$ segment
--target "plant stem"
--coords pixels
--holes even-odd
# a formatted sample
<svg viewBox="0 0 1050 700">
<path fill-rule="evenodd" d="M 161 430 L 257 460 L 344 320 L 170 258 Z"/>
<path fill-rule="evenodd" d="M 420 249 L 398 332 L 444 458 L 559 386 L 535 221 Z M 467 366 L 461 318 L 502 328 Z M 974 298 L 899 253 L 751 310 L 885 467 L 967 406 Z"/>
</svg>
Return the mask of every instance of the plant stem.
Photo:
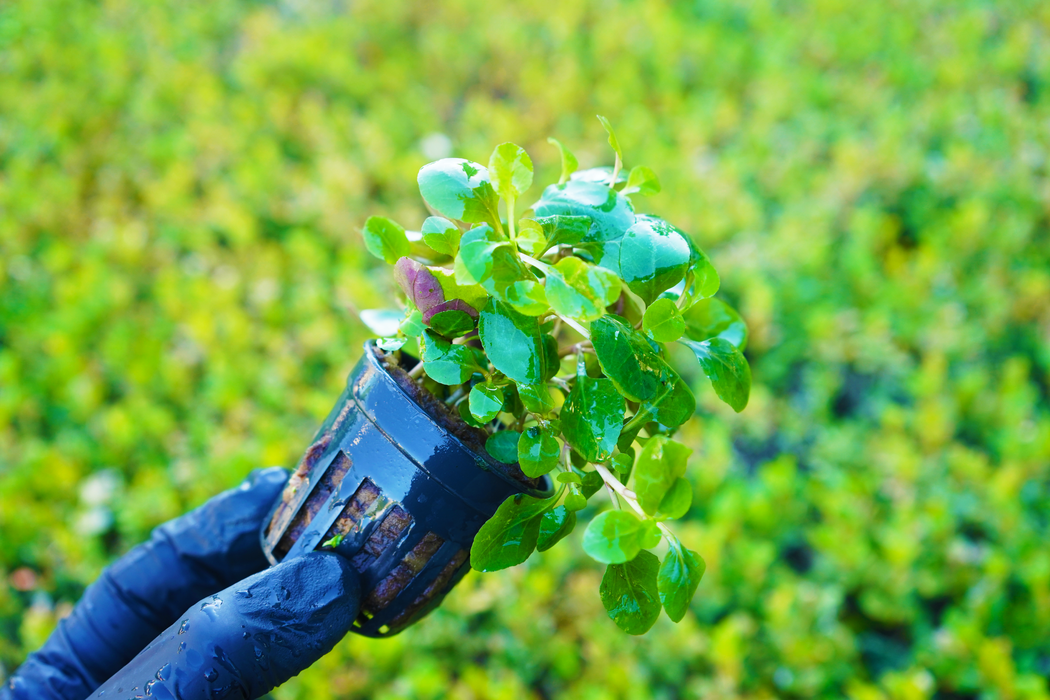
<svg viewBox="0 0 1050 700">
<path fill-rule="evenodd" d="M 518 253 L 522 261 L 542 271 L 546 274 L 550 267 L 548 264 L 538 260 L 524 253 Z"/>
<path fill-rule="evenodd" d="M 458 400 L 464 396 L 466 392 L 464 386 L 461 386 L 444 402 L 448 405 L 455 405 L 458 401 Z"/>
<path fill-rule="evenodd" d="M 414 380 L 419 380 L 423 373 L 424 367 L 424 363 L 420 360 L 408 373 L 409 377 L 410 377 Z"/>
<path fill-rule="evenodd" d="M 611 188 L 615 186 L 617 176 L 622 168 L 622 162 L 620 157 L 618 153 L 616 155 L 613 172 L 607 185 Z"/>
<path fill-rule="evenodd" d="M 577 322 L 569 318 L 559 315 L 559 317 L 564 323 L 572 328 L 585 338 L 589 340 L 590 338 L 589 332 L 581 325 Z"/>
<path fill-rule="evenodd" d="M 517 248 L 516 240 L 515 221 L 515 197 L 506 197 L 508 216 L 509 239 L 514 243 L 515 249 Z"/>
</svg>

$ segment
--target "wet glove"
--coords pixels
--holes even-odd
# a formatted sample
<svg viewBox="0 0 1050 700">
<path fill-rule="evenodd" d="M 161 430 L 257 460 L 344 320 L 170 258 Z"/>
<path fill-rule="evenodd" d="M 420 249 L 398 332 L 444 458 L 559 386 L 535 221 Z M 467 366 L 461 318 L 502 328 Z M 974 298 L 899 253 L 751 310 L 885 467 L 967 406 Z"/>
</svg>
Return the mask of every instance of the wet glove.
<svg viewBox="0 0 1050 700">
<path fill-rule="evenodd" d="M 335 554 L 315 552 L 268 568 L 259 543 L 259 528 L 288 477 L 285 469 L 273 468 L 254 472 L 241 486 L 219 495 L 197 509 L 156 529 L 150 541 L 137 547 L 104 571 L 38 652 L 33 653 L 0 691 L 0 700 L 82 700 L 86 698 L 119 699 L 141 697 L 186 700 L 201 698 L 257 698 L 312 664 L 334 646 L 350 629 L 359 609 L 358 579 L 347 561 Z"/>
</svg>

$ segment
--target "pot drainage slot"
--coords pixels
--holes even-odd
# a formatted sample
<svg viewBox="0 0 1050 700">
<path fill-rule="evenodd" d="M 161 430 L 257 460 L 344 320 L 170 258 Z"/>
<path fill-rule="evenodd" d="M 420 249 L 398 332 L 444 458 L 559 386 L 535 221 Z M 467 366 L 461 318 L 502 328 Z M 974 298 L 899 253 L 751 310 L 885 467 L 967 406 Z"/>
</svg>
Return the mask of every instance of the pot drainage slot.
<svg viewBox="0 0 1050 700">
<path fill-rule="evenodd" d="M 283 558 L 303 533 L 313 519 L 333 493 L 337 491 L 346 475 L 352 466 L 352 461 L 344 452 L 339 451 L 297 513 L 289 526 L 274 549 L 274 555 L 278 558 Z"/>
<path fill-rule="evenodd" d="M 379 611 L 387 607 L 423 568 L 444 542 L 442 538 L 429 531 L 405 556 L 403 560 L 395 567 L 388 576 L 378 583 L 365 599 L 362 605 L 362 610 L 373 616 Z"/>
</svg>

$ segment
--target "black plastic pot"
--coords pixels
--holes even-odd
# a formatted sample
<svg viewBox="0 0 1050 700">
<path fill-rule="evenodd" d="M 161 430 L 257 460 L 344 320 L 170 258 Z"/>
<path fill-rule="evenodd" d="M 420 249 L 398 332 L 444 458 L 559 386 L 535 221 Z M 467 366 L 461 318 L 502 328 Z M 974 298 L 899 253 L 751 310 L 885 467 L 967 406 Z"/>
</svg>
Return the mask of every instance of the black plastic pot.
<svg viewBox="0 0 1050 700">
<path fill-rule="evenodd" d="M 347 387 L 315 437 L 261 531 L 262 547 L 271 564 L 317 549 L 341 536 L 333 550 L 349 559 L 361 575 L 362 609 L 353 631 L 375 637 L 394 635 L 432 610 L 469 569 L 469 549 L 478 530 L 506 498 L 519 492 L 545 498 L 554 492 L 546 476 L 541 490 L 532 489 L 500 471 L 488 457 L 478 454 L 436 422 L 402 389 L 381 364 L 371 341 L 365 344 L 364 355 L 349 375 Z M 403 355 L 404 370 L 416 362 Z"/>
</svg>

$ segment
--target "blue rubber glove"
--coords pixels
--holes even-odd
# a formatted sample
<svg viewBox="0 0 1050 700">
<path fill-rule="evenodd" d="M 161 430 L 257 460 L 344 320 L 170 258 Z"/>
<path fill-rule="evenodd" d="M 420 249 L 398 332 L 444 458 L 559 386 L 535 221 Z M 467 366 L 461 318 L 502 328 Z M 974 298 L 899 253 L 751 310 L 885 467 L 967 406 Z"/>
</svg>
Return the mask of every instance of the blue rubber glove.
<svg viewBox="0 0 1050 700">
<path fill-rule="evenodd" d="M 314 553 L 268 568 L 259 543 L 259 528 L 288 478 L 285 469 L 273 468 L 254 472 L 240 487 L 223 493 L 197 509 L 156 529 L 150 541 L 133 549 L 109 568 L 89 587 L 71 615 L 62 622 L 41 649 L 30 656 L 0 691 L 0 700 L 70 700 L 148 697 L 185 700 L 193 698 L 257 698 L 301 671 L 330 650 L 350 629 L 359 609 L 358 578 L 346 560 L 334 554 Z"/>
</svg>

